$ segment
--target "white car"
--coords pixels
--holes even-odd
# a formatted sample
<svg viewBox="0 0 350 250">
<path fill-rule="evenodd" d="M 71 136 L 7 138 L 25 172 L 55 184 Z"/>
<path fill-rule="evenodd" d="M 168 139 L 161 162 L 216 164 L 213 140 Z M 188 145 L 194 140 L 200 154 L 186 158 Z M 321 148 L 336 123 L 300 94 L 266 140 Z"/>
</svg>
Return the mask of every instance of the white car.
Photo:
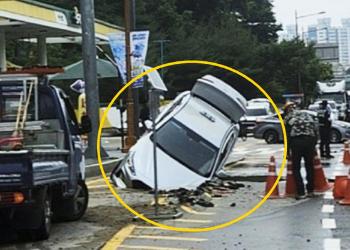
<svg viewBox="0 0 350 250">
<path fill-rule="evenodd" d="M 204 182 L 211 179 L 223 166 L 237 139 L 239 131 L 239 119 L 246 113 L 246 100 L 241 94 L 222 81 L 210 75 L 206 75 L 198 80 L 191 91 L 183 92 L 169 105 L 161 112 L 156 121 L 157 141 L 158 189 L 163 190 L 172 190 L 182 188 L 190 190 L 195 189 Z M 142 137 L 130 150 L 126 157 L 112 173 L 112 181 L 119 187 L 148 188 L 154 188 L 153 134 L 151 131 Z"/>
<path fill-rule="evenodd" d="M 258 119 L 263 119 L 272 115 L 273 114 L 271 111 L 270 107 L 270 103 L 262 102 L 250 102 L 247 107 L 246 115 L 243 116 L 240 120 L 240 125 L 245 128 L 247 133 L 251 133 L 256 125 Z"/>
</svg>

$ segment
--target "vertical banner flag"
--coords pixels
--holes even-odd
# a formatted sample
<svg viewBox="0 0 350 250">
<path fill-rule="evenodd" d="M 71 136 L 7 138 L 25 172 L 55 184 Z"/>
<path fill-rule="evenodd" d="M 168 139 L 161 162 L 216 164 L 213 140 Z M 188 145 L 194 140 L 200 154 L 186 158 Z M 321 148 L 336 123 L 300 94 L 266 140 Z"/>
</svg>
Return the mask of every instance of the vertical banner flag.
<svg viewBox="0 0 350 250">
<path fill-rule="evenodd" d="M 147 53 L 148 45 L 149 31 L 135 31 L 130 33 L 130 44 L 132 71 L 132 78 L 138 75 L 143 72 L 143 70 Z M 109 41 L 112 51 L 114 57 L 120 73 L 121 73 L 124 85 L 127 81 L 126 68 L 126 57 L 125 34 L 123 33 L 119 34 L 109 34 Z M 140 79 L 133 83 L 133 88 L 138 88 L 143 87 L 143 79 Z"/>
</svg>

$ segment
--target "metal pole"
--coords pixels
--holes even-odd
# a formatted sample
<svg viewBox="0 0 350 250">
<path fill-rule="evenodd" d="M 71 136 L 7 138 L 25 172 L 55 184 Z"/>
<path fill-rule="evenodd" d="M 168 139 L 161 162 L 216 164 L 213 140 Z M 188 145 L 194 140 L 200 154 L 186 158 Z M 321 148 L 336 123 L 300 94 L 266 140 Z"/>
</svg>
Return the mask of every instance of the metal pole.
<svg viewBox="0 0 350 250">
<path fill-rule="evenodd" d="M 125 142 L 125 151 L 127 151 L 136 143 L 135 128 L 135 116 L 134 109 L 133 90 L 131 86 L 129 89 L 128 87 L 127 98 L 127 121 L 128 127 L 127 136 Z M 127 80 L 128 81 L 132 80 L 131 79 L 131 62 L 130 39 L 130 31 L 131 27 L 130 12 L 130 0 L 124 0 L 124 7 L 125 29 L 125 35 L 126 57 Z"/>
<path fill-rule="evenodd" d="M 298 19 L 297 10 L 295 10 L 295 28 L 296 36 L 297 40 L 299 36 L 298 33 Z"/>
<path fill-rule="evenodd" d="M 154 89 L 151 89 L 149 93 L 150 105 L 151 114 L 152 118 L 152 128 L 153 132 L 152 136 L 153 142 L 153 153 L 154 173 L 154 191 L 155 209 L 155 215 L 158 216 L 159 205 L 158 198 L 158 183 L 157 164 L 157 139 L 156 124 L 156 120 L 155 101 L 155 94 Z"/>
<path fill-rule="evenodd" d="M 94 12 L 94 0 L 80 0 L 80 5 L 82 21 L 82 42 L 84 73 L 84 79 L 86 84 L 85 88 L 86 94 L 86 99 L 87 113 L 91 120 L 92 126 L 92 130 L 88 137 L 88 147 L 86 153 L 88 157 L 96 158 L 96 152 L 97 144 L 96 140 L 99 123 L 99 93 L 97 75 L 96 54 L 96 50 Z"/>
<path fill-rule="evenodd" d="M 41 35 L 37 38 L 38 60 L 39 65 L 43 66 L 47 66 L 48 63 L 47 58 L 47 48 L 46 39 L 45 35 Z"/>
<path fill-rule="evenodd" d="M 134 124 L 135 137 L 138 138 L 140 137 L 139 128 L 139 118 L 140 114 L 139 105 L 139 88 L 133 88 L 133 92 L 134 108 L 134 116 L 135 126 Z M 131 0 L 130 5 L 131 3 L 130 10 L 130 17 L 131 25 L 130 23 L 131 29 L 132 31 L 136 30 L 136 19 L 135 4 L 135 0 Z"/>
<path fill-rule="evenodd" d="M 5 32 L 4 30 L 0 30 L 0 68 L 1 72 L 5 72 L 7 71 L 7 67 L 6 50 L 6 37 Z"/>
</svg>

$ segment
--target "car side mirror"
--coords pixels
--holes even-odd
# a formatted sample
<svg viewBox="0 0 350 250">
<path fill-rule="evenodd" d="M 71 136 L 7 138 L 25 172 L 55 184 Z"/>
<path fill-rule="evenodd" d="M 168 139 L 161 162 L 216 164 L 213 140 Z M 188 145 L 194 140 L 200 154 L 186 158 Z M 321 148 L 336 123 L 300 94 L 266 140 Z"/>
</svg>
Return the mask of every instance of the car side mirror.
<svg viewBox="0 0 350 250">
<path fill-rule="evenodd" d="M 92 126 L 90 117 L 87 115 L 83 115 L 81 118 L 81 122 L 80 126 L 79 133 L 82 134 L 90 133 L 92 130 Z"/>
</svg>

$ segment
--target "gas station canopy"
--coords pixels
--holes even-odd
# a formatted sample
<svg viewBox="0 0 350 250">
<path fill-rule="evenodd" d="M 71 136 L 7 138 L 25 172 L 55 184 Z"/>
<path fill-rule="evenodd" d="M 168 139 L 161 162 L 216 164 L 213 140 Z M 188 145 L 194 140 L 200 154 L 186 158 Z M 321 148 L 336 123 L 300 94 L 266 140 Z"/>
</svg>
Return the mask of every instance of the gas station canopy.
<svg viewBox="0 0 350 250">
<path fill-rule="evenodd" d="M 13 39 L 31 39 L 44 36 L 48 39 L 47 43 L 54 42 L 60 43 L 65 42 L 71 42 L 73 43 L 81 41 L 81 17 L 77 7 L 72 10 L 67 10 L 57 7 L 39 2 L 30 0 L 0 0 L 0 29 L 5 31 L 7 37 Z M 114 33 L 123 32 L 122 28 L 102 21 L 96 20 L 95 23 L 95 27 L 97 42 L 104 42 L 108 41 L 107 34 Z"/>
<path fill-rule="evenodd" d="M 81 25 L 81 16 L 77 7 L 71 10 L 64 9 L 54 6 L 31 0 L 0 0 L 0 68 L 1 72 L 7 72 L 6 49 L 6 41 L 15 40 L 37 43 L 38 53 L 38 66 L 47 66 L 47 43 L 76 43 L 80 44 L 82 40 L 81 36 L 82 32 Z M 108 43 L 108 34 L 113 33 L 119 33 L 124 32 L 123 28 L 99 20 L 95 20 L 95 35 L 97 44 L 103 44 Z"/>
</svg>

